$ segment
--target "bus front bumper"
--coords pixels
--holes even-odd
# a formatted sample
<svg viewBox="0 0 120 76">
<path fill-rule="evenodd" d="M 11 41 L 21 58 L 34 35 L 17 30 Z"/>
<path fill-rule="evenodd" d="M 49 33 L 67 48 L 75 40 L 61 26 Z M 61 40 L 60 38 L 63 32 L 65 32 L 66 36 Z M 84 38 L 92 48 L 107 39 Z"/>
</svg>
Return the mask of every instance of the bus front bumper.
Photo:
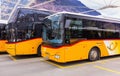
<svg viewBox="0 0 120 76">
<path fill-rule="evenodd" d="M 42 56 L 43 56 L 45 60 L 50 60 L 61 63 L 65 63 L 64 56 L 64 50 L 61 48 L 57 50 L 54 48 L 49 48 L 42 46 L 41 47 Z"/>
</svg>

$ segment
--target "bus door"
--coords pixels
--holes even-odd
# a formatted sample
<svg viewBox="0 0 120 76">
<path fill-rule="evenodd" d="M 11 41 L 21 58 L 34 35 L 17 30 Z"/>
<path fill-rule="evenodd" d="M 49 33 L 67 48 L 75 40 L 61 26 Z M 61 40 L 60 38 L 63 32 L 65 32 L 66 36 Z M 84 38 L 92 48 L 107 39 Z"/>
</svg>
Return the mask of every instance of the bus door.
<svg viewBox="0 0 120 76">
<path fill-rule="evenodd" d="M 41 23 L 35 23 L 33 24 L 34 36 L 36 38 L 41 38 L 42 34 L 42 30 L 43 28 Z"/>
<path fill-rule="evenodd" d="M 15 51 L 16 55 L 22 55 L 31 53 L 31 48 L 28 47 L 31 47 L 30 44 L 31 46 L 30 41 L 33 36 L 32 33 L 33 32 L 33 28 L 32 24 L 25 22 L 27 23 L 22 23 L 17 25 L 16 28 L 15 32 L 15 36 L 12 37 L 15 37 L 15 43 L 13 43 L 15 46 Z"/>
</svg>

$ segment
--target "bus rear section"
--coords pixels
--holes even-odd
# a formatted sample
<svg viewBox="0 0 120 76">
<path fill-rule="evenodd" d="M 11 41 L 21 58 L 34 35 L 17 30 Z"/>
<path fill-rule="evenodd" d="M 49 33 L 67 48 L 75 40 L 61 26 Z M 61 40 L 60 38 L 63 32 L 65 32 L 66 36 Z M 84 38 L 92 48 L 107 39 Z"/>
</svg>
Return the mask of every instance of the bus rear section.
<svg viewBox="0 0 120 76">
<path fill-rule="evenodd" d="M 38 54 L 36 55 L 41 56 L 41 48 L 42 38 L 41 40 L 42 32 L 42 26 L 43 28 L 42 22 L 45 17 L 51 14 L 51 12 L 42 10 L 39 10 L 27 8 L 18 8 L 17 11 L 18 12 L 14 14 L 16 18 L 13 18 L 15 17 L 12 18 L 16 20 L 12 20 L 12 21 L 8 27 L 7 30 L 8 37 L 8 41 L 6 45 L 7 49 L 7 51 L 10 55 L 14 56 L 21 55 L 27 55 Z"/>
<path fill-rule="evenodd" d="M 0 40 L 0 52 L 6 52 L 6 45 L 5 47 L 7 40 Z"/>
<path fill-rule="evenodd" d="M 43 29 L 43 41 L 41 49 L 42 51 L 42 55 L 43 57 L 53 61 L 63 63 L 80 60 L 88 59 L 91 61 L 95 61 L 100 59 L 100 57 L 102 57 L 116 55 L 120 54 L 120 34 L 119 29 L 120 31 L 120 25 L 119 21 L 114 20 L 104 19 L 88 16 L 80 15 L 69 13 L 59 13 L 47 17 L 44 22 L 45 25 Z"/>
</svg>

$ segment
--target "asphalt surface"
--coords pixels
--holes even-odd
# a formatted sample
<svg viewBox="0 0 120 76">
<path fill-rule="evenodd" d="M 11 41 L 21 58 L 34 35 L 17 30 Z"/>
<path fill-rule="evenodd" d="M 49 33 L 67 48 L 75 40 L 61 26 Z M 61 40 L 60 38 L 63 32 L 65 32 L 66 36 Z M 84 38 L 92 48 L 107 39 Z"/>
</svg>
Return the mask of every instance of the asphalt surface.
<svg viewBox="0 0 120 76">
<path fill-rule="evenodd" d="M 42 57 L 31 56 L 27 56 L 11 57 L 10 55 L 6 54 L 0 54 L 0 76 L 120 76 L 120 56 L 115 56 L 111 57 L 103 58 L 100 60 L 94 62 L 90 62 L 87 60 L 73 62 L 62 64 L 56 63 L 51 61 L 47 61 L 42 58 Z"/>
</svg>

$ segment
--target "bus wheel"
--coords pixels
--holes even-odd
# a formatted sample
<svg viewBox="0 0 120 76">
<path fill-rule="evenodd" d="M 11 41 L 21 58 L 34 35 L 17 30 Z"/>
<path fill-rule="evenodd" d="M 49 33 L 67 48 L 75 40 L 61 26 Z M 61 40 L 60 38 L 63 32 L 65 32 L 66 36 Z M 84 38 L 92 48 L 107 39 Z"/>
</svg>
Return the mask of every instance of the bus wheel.
<svg viewBox="0 0 120 76">
<path fill-rule="evenodd" d="M 39 45 L 37 49 L 37 56 L 41 56 L 41 45 Z"/>
<path fill-rule="evenodd" d="M 100 59 L 100 52 L 98 48 L 92 48 L 89 53 L 89 55 L 88 59 L 91 61 L 96 61 L 96 60 Z"/>
</svg>

